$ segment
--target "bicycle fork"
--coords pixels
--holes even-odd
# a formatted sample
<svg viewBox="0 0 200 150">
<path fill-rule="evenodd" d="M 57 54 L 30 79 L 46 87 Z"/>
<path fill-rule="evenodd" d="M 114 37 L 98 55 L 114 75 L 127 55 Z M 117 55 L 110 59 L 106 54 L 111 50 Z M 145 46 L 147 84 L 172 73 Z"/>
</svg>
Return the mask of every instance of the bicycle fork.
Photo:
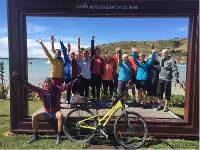
<svg viewBox="0 0 200 150">
<path fill-rule="evenodd" d="M 133 131 L 134 129 L 132 125 L 130 123 L 128 119 L 128 115 L 125 110 L 126 109 L 122 109 L 122 113 L 123 112 L 125 117 L 125 121 L 127 124 L 128 129 L 129 131 Z"/>
</svg>

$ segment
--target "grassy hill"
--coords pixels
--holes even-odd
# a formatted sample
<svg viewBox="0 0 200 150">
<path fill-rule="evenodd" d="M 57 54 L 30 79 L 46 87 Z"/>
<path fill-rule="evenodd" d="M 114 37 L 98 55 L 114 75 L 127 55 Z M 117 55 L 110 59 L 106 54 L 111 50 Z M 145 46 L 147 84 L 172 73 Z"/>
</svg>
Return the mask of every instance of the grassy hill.
<svg viewBox="0 0 200 150">
<path fill-rule="evenodd" d="M 151 44 L 155 44 L 154 45 L 158 52 L 161 52 L 163 48 L 164 49 L 168 49 L 170 53 L 170 55 L 174 56 L 177 58 L 177 62 L 180 63 L 185 63 L 187 59 L 186 60 L 187 52 L 187 38 L 173 38 L 175 39 L 166 40 L 148 41 L 123 41 L 111 43 L 105 44 L 100 45 L 102 50 L 101 54 L 102 53 L 103 55 L 103 52 L 106 48 L 110 53 L 114 53 L 114 50 L 118 47 L 119 47 L 125 52 L 129 54 L 131 54 L 132 48 L 139 48 L 139 52 L 143 52 L 147 54 L 150 54 Z"/>
</svg>

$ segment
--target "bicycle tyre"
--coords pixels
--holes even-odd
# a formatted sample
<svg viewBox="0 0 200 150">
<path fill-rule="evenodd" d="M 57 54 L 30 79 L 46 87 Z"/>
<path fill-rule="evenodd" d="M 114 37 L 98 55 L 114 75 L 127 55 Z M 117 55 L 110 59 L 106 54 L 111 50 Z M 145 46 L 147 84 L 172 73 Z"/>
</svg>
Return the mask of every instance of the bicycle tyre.
<svg viewBox="0 0 200 150">
<path fill-rule="evenodd" d="M 63 122 L 63 130 L 67 138 L 72 141 L 79 142 L 86 142 L 90 140 L 95 134 L 95 130 L 87 129 L 79 127 L 78 126 L 78 121 L 82 120 L 84 116 L 85 118 L 89 116 L 86 115 L 90 115 L 90 116 L 94 115 L 94 113 L 88 109 L 78 108 L 69 112 L 67 116 L 65 118 Z M 97 120 L 93 119 L 87 122 L 88 124 L 86 125 L 90 125 L 94 127 L 96 127 L 97 126 L 96 121 Z M 79 114 L 82 113 L 82 115 Z M 73 116 L 76 115 L 78 116 Z"/>
<path fill-rule="evenodd" d="M 117 141 L 120 144 L 124 147 L 130 149 L 130 148 L 135 149 L 137 149 L 141 147 L 145 142 L 147 137 L 147 133 L 148 131 L 146 123 L 143 117 L 139 114 L 135 112 L 132 112 L 126 111 L 126 113 L 122 113 L 121 115 L 116 118 L 114 126 L 114 134 Z M 126 121 L 125 115 L 127 115 L 128 121 Z M 133 124 L 134 119 L 138 123 Z M 127 122 L 131 122 L 129 126 Z M 122 137 L 123 135 L 124 132 L 124 137 Z M 121 130 L 123 131 L 118 131 Z M 139 120 L 139 124 L 138 122 Z"/>
</svg>

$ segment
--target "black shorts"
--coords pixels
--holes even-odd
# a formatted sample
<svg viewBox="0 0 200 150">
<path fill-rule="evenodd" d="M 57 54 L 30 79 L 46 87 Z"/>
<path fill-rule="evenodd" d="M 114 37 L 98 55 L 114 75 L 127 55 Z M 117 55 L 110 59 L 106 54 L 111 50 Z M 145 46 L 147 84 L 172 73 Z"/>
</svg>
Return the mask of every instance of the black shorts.
<svg viewBox="0 0 200 150">
<path fill-rule="evenodd" d="M 153 85 L 149 86 L 148 84 L 147 92 L 148 96 L 157 96 L 157 85 Z"/>
<path fill-rule="evenodd" d="M 159 97 L 159 99 L 163 99 L 163 95 L 165 92 L 165 98 L 166 100 L 170 100 L 171 94 L 171 81 L 160 80 L 159 78 L 158 84 L 157 93 Z"/>
<path fill-rule="evenodd" d="M 139 89 L 147 90 L 147 81 L 145 80 L 136 80 L 136 88 Z"/>
</svg>

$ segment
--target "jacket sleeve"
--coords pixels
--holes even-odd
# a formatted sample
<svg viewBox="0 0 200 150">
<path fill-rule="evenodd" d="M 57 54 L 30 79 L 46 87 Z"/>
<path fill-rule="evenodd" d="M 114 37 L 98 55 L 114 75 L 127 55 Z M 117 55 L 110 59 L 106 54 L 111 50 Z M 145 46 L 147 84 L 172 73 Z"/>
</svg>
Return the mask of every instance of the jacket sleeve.
<svg viewBox="0 0 200 150">
<path fill-rule="evenodd" d="M 32 91 L 36 93 L 40 96 L 42 95 L 42 93 L 43 89 L 34 85 L 31 84 L 27 81 L 22 80 L 24 86 L 31 90 Z"/>
<path fill-rule="evenodd" d="M 141 66 L 141 62 L 138 61 L 137 56 L 138 58 L 138 53 L 137 52 L 133 52 L 132 56 L 135 64 L 138 66 Z"/>
<path fill-rule="evenodd" d="M 64 91 L 72 88 L 76 80 L 74 80 L 70 82 L 61 86 L 58 86 L 60 92 L 63 92 Z"/>
<path fill-rule="evenodd" d="M 71 64 L 71 60 L 70 60 L 68 55 L 67 54 L 66 48 L 65 47 L 62 41 L 60 39 L 60 44 L 61 48 L 64 58 L 64 63 L 67 64 L 67 63 Z"/>
<path fill-rule="evenodd" d="M 92 38 L 91 43 L 91 59 L 93 57 L 95 52 L 94 51 L 94 40 Z"/>
<path fill-rule="evenodd" d="M 47 49 L 43 44 L 42 46 L 44 51 L 50 62 L 53 63 L 54 61 L 51 55 Z"/>
<path fill-rule="evenodd" d="M 146 64 L 148 65 L 146 66 L 150 66 L 153 62 L 155 60 L 156 52 L 157 51 L 153 52 L 150 59 L 148 60 Z"/>
<path fill-rule="evenodd" d="M 179 74 L 177 66 L 174 60 L 172 60 L 171 66 L 172 72 L 174 79 L 178 79 L 179 78 Z"/>
</svg>

